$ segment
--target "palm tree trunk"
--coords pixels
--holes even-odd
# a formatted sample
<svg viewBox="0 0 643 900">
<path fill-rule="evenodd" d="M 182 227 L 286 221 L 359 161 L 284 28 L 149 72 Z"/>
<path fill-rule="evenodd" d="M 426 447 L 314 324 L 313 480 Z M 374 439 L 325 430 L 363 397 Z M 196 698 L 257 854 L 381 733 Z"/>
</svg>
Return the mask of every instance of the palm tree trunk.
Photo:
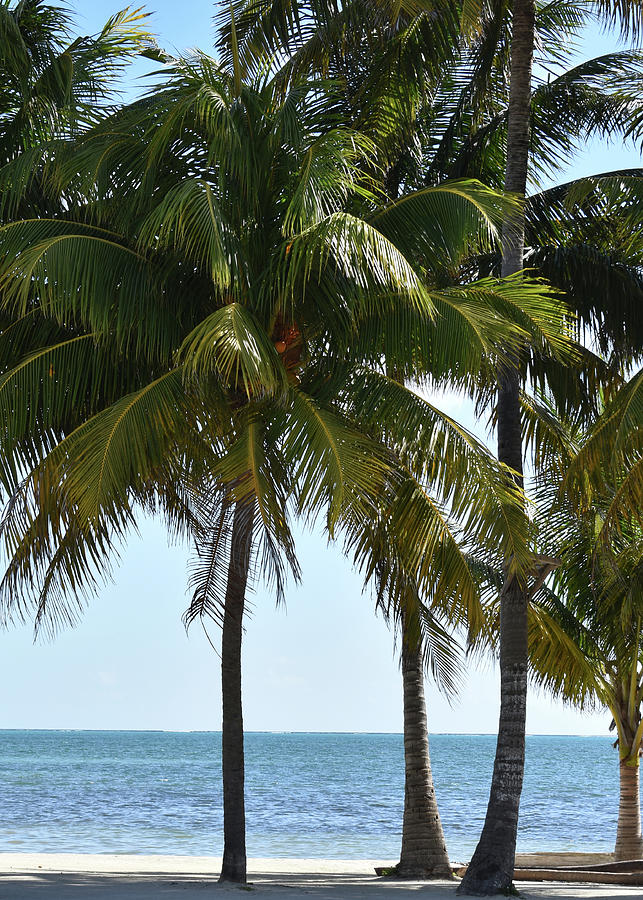
<svg viewBox="0 0 643 900">
<path fill-rule="evenodd" d="M 514 872 L 517 828 L 524 767 L 527 676 L 526 604 L 523 591 L 515 579 L 508 584 L 501 602 L 501 703 L 497 746 L 489 801 L 483 831 L 458 893 L 488 895 L 510 891 Z"/>
<path fill-rule="evenodd" d="M 401 856 L 395 872 L 399 877 L 419 879 L 436 878 L 451 878 L 452 874 L 436 800 L 430 762 L 424 684 L 424 671 L 421 646 L 403 639 L 402 646 L 402 662 L 404 705 L 405 801 L 404 806 Z"/>
<path fill-rule="evenodd" d="M 245 805 L 244 792 L 244 747 L 241 682 L 241 651 L 244 605 L 249 568 L 253 526 L 253 507 L 238 502 L 234 512 L 222 634 L 221 666 L 222 678 L 222 759 L 223 783 L 224 849 L 220 881 L 246 883 Z"/>
<path fill-rule="evenodd" d="M 511 579 L 501 593 L 500 649 L 501 700 L 497 747 L 489 803 L 481 837 L 465 876 L 458 890 L 466 894 L 489 895 L 508 891 L 512 888 L 519 809 L 524 769 L 527 680 L 527 613 L 528 597 L 526 585 Z M 528 164 L 532 58 L 535 35 L 535 15 L 534 0 L 514 0 L 505 189 L 525 196 Z M 522 486 L 522 451 L 519 391 L 520 377 L 517 365 L 505 372 L 499 386 L 498 403 L 498 458 L 517 473 L 516 480 Z M 502 239 L 502 275 L 507 276 L 523 270 L 525 218 L 521 214 L 516 220 L 504 224 Z"/>
<path fill-rule="evenodd" d="M 642 834 L 639 777 L 640 769 L 638 757 L 634 760 L 620 760 L 620 792 L 619 811 L 616 842 L 614 854 L 616 860 L 630 860 L 643 858 L 643 838 Z"/>
</svg>

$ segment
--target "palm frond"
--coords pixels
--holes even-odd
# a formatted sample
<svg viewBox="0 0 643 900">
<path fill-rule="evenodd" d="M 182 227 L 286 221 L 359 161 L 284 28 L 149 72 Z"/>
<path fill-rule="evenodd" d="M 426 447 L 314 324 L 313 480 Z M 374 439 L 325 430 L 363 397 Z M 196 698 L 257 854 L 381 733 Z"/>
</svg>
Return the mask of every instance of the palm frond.
<svg viewBox="0 0 643 900">
<path fill-rule="evenodd" d="M 184 364 L 186 378 L 200 380 L 215 371 L 231 391 L 244 391 L 248 399 L 267 393 L 273 393 L 283 390 L 286 384 L 286 375 L 276 350 L 263 329 L 257 322 L 251 311 L 238 303 L 230 303 L 205 318 L 185 339 L 179 351 L 179 359 Z"/>
</svg>

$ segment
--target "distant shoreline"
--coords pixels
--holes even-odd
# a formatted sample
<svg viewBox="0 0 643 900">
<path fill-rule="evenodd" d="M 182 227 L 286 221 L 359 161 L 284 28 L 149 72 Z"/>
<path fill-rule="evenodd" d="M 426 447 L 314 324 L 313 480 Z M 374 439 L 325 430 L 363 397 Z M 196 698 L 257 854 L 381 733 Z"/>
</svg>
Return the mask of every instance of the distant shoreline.
<svg viewBox="0 0 643 900">
<path fill-rule="evenodd" d="M 0 729 L 0 733 L 32 732 L 55 733 L 128 734 L 172 734 L 221 735 L 221 730 L 196 730 L 147 729 L 89 728 L 59 727 L 55 728 L 35 727 L 5 727 Z M 268 731 L 259 731 L 245 730 L 244 735 L 299 735 L 348 736 L 352 735 L 369 736 L 403 736 L 401 732 L 339 731 L 286 731 L 282 730 Z M 526 737 L 591 738 L 603 738 L 613 742 L 613 738 L 606 731 L 588 734 L 568 733 L 545 733 L 527 732 Z M 429 738 L 436 737 L 496 737 L 496 732 L 429 732 Z"/>
</svg>

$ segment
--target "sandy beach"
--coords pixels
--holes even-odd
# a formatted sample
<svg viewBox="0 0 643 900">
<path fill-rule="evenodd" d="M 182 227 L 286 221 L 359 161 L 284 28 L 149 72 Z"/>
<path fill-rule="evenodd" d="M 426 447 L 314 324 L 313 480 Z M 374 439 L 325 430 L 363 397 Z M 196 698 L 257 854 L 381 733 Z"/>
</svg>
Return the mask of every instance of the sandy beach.
<svg viewBox="0 0 643 900">
<path fill-rule="evenodd" d="M 241 890 L 266 895 L 267 900 L 288 900 L 305 895 L 313 900 L 401 900 L 408 896 L 421 895 L 429 900 L 450 900 L 455 897 L 455 882 L 397 882 L 374 876 L 374 865 L 391 864 L 392 860 L 249 859 L 249 884 L 245 887 L 217 884 L 217 874 L 220 861 L 214 857 L 0 853 L 0 900 L 20 900 L 47 896 L 55 900 L 150 900 L 176 897 L 185 900 L 201 900 L 214 890 L 221 898 L 238 897 Z M 524 898 L 609 898 L 613 900 L 641 897 L 641 886 L 629 887 L 587 884 L 518 883 L 517 887 Z M 565 854 L 565 860 L 574 855 L 574 863 L 583 864 L 580 855 Z"/>
</svg>

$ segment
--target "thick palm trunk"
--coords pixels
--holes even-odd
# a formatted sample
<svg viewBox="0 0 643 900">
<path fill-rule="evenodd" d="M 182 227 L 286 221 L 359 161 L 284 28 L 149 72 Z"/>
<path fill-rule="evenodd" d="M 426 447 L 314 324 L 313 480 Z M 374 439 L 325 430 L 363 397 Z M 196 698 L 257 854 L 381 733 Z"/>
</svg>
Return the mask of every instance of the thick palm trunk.
<svg viewBox="0 0 643 900">
<path fill-rule="evenodd" d="M 524 769 L 527 680 L 527 587 L 513 579 L 501 593 L 500 646 L 501 699 L 498 738 L 490 796 L 483 832 L 466 874 L 459 888 L 460 893 L 484 895 L 506 892 L 512 887 L 519 808 Z M 514 0 L 511 57 L 511 78 L 508 117 L 507 161 L 505 189 L 525 196 L 528 163 L 532 57 L 535 33 L 534 0 Z M 522 453 L 519 393 L 520 378 L 517 367 L 507 371 L 501 381 L 498 398 L 498 459 L 518 472 L 517 480 L 522 485 Z M 517 221 L 507 223 L 503 229 L 502 275 L 507 276 L 523 270 L 524 215 Z"/>
<path fill-rule="evenodd" d="M 245 805 L 244 794 L 244 747 L 241 686 L 241 650 L 244 606 L 253 530 L 253 509 L 247 505 L 237 504 L 234 514 L 222 634 L 221 666 L 222 678 L 222 753 L 223 787 L 224 847 L 220 881 L 246 883 Z"/>
<path fill-rule="evenodd" d="M 633 765 L 626 760 L 620 760 L 620 792 L 619 811 L 616 842 L 614 854 L 616 860 L 630 860 L 643 858 L 643 839 L 641 827 L 641 815 L 639 779 L 640 767 L 637 757 Z"/>
<path fill-rule="evenodd" d="M 430 762 L 424 684 L 424 670 L 420 646 L 403 640 L 402 659 L 404 710 L 405 793 L 401 856 L 395 872 L 399 877 L 419 879 L 436 878 L 451 878 L 452 874 L 436 800 Z"/>
</svg>

